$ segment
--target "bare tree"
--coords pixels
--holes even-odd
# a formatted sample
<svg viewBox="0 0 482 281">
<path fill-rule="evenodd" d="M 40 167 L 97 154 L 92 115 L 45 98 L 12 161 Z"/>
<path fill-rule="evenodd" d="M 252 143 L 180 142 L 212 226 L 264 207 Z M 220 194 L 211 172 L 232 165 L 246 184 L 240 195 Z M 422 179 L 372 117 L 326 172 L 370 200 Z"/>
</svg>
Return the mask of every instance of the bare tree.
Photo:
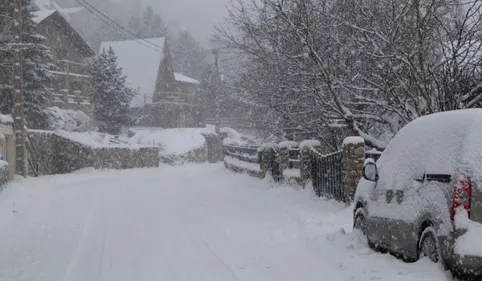
<svg viewBox="0 0 482 281">
<path fill-rule="evenodd" d="M 480 76 L 481 43 L 480 0 L 460 2 L 456 0 L 389 0 L 385 1 L 369 0 L 269 0 L 248 2 L 236 0 L 232 4 L 227 22 L 218 28 L 217 39 L 229 49 L 247 56 L 248 60 L 237 86 L 248 94 L 251 103 L 261 105 L 264 112 L 270 111 L 271 130 L 301 130 L 322 140 L 328 149 L 337 149 L 344 134 L 356 134 L 362 136 L 369 145 L 383 150 L 391 136 L 407 123 L 424 114 L 447 110 L 477 106 L 482 100 L 482 88 Z M 340 125 L 344 125 L 349 130 L 340 130 Z"/>
</svg>

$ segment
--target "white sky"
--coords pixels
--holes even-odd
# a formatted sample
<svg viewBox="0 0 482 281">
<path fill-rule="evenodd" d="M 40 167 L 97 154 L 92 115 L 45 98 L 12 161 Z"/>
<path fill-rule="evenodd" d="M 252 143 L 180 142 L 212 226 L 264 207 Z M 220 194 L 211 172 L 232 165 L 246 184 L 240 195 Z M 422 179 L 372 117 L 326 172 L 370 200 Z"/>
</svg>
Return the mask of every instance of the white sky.
<svg viewBox="0 0 482 281">
<path fill-rule="evenodd" d="M 226 5 L 227 6 L 231 0 L 130 0 L 133 1 L 142 1 L 144 5 L 148 4 L 153 6 L 157 12 L 159 12 L 167 23 L 174 20 L 181 25 L 181 28 L 189 30 L 196 38 L 204 44 L 209 44 L 209 37 L 212 32 L 212 27 L 224 19 L 227 13 Z"/>
</svg>

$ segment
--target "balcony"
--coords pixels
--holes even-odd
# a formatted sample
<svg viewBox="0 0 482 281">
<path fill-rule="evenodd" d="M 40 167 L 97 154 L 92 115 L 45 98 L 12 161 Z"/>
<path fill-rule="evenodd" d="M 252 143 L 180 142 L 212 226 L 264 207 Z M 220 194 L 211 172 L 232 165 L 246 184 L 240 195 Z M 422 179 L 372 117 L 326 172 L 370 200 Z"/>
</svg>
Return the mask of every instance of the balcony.
<svg viewBox="0 0 482 281">
<path fill-rule="evenodd" d="M 54 71 L 49 72 L 54 75 L 50 88 L 53 93 L 52 97 L 50 101 L 50 106 L 57 106 L 66 109 L 81 110 L 87 113 L 91 111 L 91 106 L 88 95 L 91 91 L 87 65 L 80 63 L 63 60 L 56 62 L 58 69 Z"/>
<path fill-rule="evenodd" d="M 53 74 L 66 76 L 65 79 L 74 78 L 84 79 L 88 79 L 89 78 L 88 71 L 88 65 L 86 64 L 64 60 L 57 60 L 59 61 L 55 61 L 55 63 L 58 69 L 54 71 L 49 71 Z"/>
</svg>

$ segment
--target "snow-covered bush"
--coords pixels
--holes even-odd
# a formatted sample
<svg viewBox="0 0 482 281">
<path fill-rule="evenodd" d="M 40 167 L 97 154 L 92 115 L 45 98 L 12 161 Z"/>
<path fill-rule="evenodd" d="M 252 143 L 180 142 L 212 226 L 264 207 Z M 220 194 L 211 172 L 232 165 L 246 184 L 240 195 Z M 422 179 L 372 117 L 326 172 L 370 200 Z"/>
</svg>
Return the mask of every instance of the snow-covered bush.
<svg viewBox="0 0 482 281">
<path fill-rule="evenodd" d="M 45 113 L 46 112 L 50 129 L 53 130 L 63 130 L 71 132 L 79 132 L 92 131 L 96 130 L 96 126 L 89 116 L 82 111 L 76 110 L 61 109 L 58 107 L 51 107 L 46 109 Z"/>
</svg>

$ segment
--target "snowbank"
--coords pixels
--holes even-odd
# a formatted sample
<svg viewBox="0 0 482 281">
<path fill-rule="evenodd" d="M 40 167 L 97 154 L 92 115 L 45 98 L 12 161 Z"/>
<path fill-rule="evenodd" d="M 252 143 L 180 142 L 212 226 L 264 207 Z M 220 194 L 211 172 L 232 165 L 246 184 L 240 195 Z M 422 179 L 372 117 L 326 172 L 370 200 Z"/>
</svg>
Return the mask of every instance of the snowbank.
<svg viewBox="0 0 482 281">
<path fill-rule="evenodd" d="M 128 139 L 121 136 L 116 136 L 104 133 L 94 132 L 71 132 L 59 130 L 54 132 L 56 134 L 60 136 L 93 148 L 126 148 L 137 149 L 145 147 L 151 147 L 153 146 L 139 144 L 141 145 L 127 143 Z"/>
<path fill-rule="evenodd" d="M 342 145 L 344 146 L 354 144 L 364 143 L 364 139 L 362 137 L 356 136 L 351 136 L 353 137 L 349 137 L 345 138 Z"/>
<path fill-rule="evenodd" d="M 298 143 L 294 141 L 284 141 L 279 143 L 279 148 L 293 148 L 298 147 Z"/>
<path fill-rule="evenodd" d="M 316 140 L 305 140 L 301 142 L 299 146 L 300 148 L 301 149 L 305 147 L 317 147 L 321 146 L 321 145 L 320 141 Z"/>
<path fill-rule="evenodd" d="M 262 146 L 258 148 L 258 152 L 262 152 L 271 150 L 272 149 L 276 149 L 278 148 L 278 144 L 276 143 L 264 143 L 261 145 Z"/>
<path fill-rule="evenodd" d="M 152 129 L 138 130 L 136 134 L 128 140 L 128 144 L 159 146 L 162 155 L 182 155 L 194 150 L 201 148 L 205 145 L 205 139 L 202 134 L 205 130 L 205 128 L 176 128 L 172 129 Z"/>
<path fill-rule="evenodd" d="M 287 169 L 283 170 L 283 176 L 286 178 L 297 178 L 301 177 L 300 173 L 300 169 Z"/>
<path fill-rule="evenodd" d="M 183 155 L 198 149 L 200 149 L 205 146 L 205 139 L 203 134 L 211 133 L 215 133 L 215 127 L 209 125 L 204 128 L 174 128 L 170 129 L 152 128 L 133 128 L 129 129 L 135 134 L 128 141 L 129 144 L 133 144 L 152 145 L 160 147 L 161 155 Z M 230 128 L 222 128 L 221 131 L 227 133 L 228 137 L 224 142 L 225 145 L 243 145 L 251 143 L 250 139 Z"/>
<path fill-rule="evenodd" d="M 462 207 L 458 207 L 455 217 L 455 225 L 456 229 L 464 230 L 467 232 L 459 237 L 456 241 L 454 247 L 454 252 L 462 257 L 466 255 L 482 256 L 482 244 L 478 242 L 482 236 L 482 224 L 473 221 L 468 218 L 467 211 Z"/>
<path fill-rule="evenodd" d="M 13 117 L 12 119 L 11 115 L 6 115 L 0 114 L 0 124 L 13 124 Z"/>
</svg>

